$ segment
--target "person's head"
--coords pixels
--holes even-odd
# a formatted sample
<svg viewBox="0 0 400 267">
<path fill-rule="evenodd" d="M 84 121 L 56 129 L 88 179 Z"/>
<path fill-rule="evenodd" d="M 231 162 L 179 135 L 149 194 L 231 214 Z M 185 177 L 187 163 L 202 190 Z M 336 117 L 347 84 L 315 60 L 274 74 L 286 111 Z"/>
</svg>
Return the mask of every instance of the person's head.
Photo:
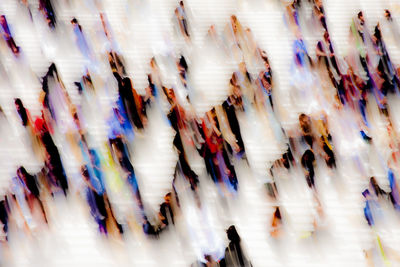
<svg viewBox="0 0 400 267">
<path fill-rule="evenodd" d="M 23 166 L 20 166 L 17 170 L 17 175 L 21 178 L 25 178 L 28 174 L 26 170 Z"/>
<path fill-rule="evenodd" d="M 123 147 L 124 145 L 120 137 L 116 137 L 116 138 L 110 140 L 110 145 L 111 143 L 112 150 L 115 154 L 115 155 L 118 159 L 122 158 L 122 151 L 124 147 Z"/>
<path fill-rule="evenodd" d="M 250 37 L 252 37 L 252 34 L 251 36 L 252 32 L 251 29 L 247 27 L 245 29 L 246 34 Z"/>
<path fill-rule="evenodd" d="M 164 199 L 165 203 L 170 204 L 171 200 L 171 192 L 167 193 L 164 197 Z"/>
<path fill-rule="evenodd" d="M 290 160 L 291 162 L 290 155 L 289 156 L 288 152 L 284 154 L 283 153 L 282 162 L 283 166 L 287 169 L 291 168 L 290 167 Z"/>
<path fill-rule="evenodd" d="M 270 67 L 268 57 L 265 51 L 263 49 L 260 53 L 262 59 L 264 63 L 264 67 L 267 69 L 271 68 Z"/>
<path fill-rule="evenodd" d="M 314 153 L 309 149 L 307 149 L 304 153 L 301 159 L 301 164 L 302 162 L 303 167 L 308 167 L 312 165 L 314 163 L 315 159 Z"/>
<path fill-rule="evenodd" d="M 215 107 L 212 107 L 210 111 L 210 115 L 211 114 L 213 118 L 216 118 L 216 111 Z"/>
<path fill-rule="evenodd" d="M 230 80 L 230 84 L 234 87 L 240 86 L 238 84 L 237 72 L 233 73 L 231 78 Z"/>
<path fill-rule="evenodd" d="M 238 28 L 238 21 L 236 16 L 234 15 L 232 15 L 231 18 L 231 23 L 233 31 L 236 33 Z"/>
<path fill-rule="evenodd" d="M 330 42 L 330 37 L 328 31 L 325 31 L 324 36 L 324 38 L 326 42 Z"/>
<path fill-rule="evenodd" d="M 368 189 L 367 189 L 363 191 L 362 194 L 366 200 L 369 200 L 371 197 L 371 195 Z"/>
<path fill-rule="evenodd" d="M 153 56 L 150 61 L 150 67 L 152 68 L 156 68 L 157 64 L 155 59 Z"/>
<path fill-rule="evenodd" d="M 187 63 L 184 57 L 185 56 L 181 56 L 179 60 L 179 65 L 185 69 L 186 72 L 188 68 L 188 67 Z"/>
<path fill-rule="evenodd" d="M 16 111 L 19 111 L 25 108 L 24 107 L 24 106 L 21 99 L 20 98 L 16 98 L 14 101 L 16 109 L 18 110 Z"/>
<path fill-rule="evenodd" d="M 311 121 L 310 117 L 303 113 L 299 115 L 299 122 L 301 129 L 305 132 L 309 132 L 311 129 Z"/>
<path fill-rule="evenodd" d="M 379 195 L 381 192 L 381 190 L 375 178 L 376 177 L 371 177 L 370 180 L 370 184 L 376 195 Z"/>
<path fill-rule="evenodd" d="M 105 14 L 102 12 L 100 12 L 100 15 L 99 13 L 101 21 L 104 22 L 105 20 Z"/>
<path fill-rule="evenodd" d="M 176 99 L 175 98 L 175 93 L 173 89 L 174 88 L 169 88 L 168 90 L 167 88 L 168 97 L 172 100 Z"/>
<path fill-rule="evenodd" d="M 128 88 L 128 89 L 132 89 L 133 87 L 133 85 L 131 79 L 128 77 L 124 77 L 122 80 L 122 84 Z"/>
<path fill-rule="evenodd" d="M 322 0 L 315 0 L 315 3 L 317 7 L 321 8 L 323 3 L 322 4 Z"/>
<path fill-rule="evenodd" d="M 85 165 L 81 167 L 81 173 L 84 180 L 85 182 L 86 180 L 86 182 L 90 180 L 90 178 L 87 166 Z"/>
<path fill-rule="evenodd" d="M 77 112 L 76 109 L 74 110 L 72 110 L 72 116 L 75 124 L 79 126 L 80 124 L 79 117 Z"/>
<path fill-rule="evenodd" d="M 147 78 L 149 85 L 153 83 L 151 74 L 147 74 Z"/>
<path fill-rule="evenodd" d="M 380 40 L 381 38 L 381 32 L 379 23 L 378 23 L 375 28 L 374 31 L 374 35 L 376 39 Z"/>
<path fill-rule="evenodd" d="M 227 229 L 226 234 L 227 232 L 227 237 L 230 241 L 235 243 L 240 242 L 240 237 L 236 230 L 236 229 L 234 225 L 232 225 Z"/>
<path fill-rule="evenodd" d="M 205 256 L 204 254 L 204 259 L 209 263 L 215 262 L 214 261 L 214 260 L 212 256 L 208 254 L 206 254 Z"/>
<path fill-rule="evenodd" d="M 18 113 L 22 121 L 22 123 L 25 127 L 28 123 L 28 115 L 26 110 L 21 100 L 22 99 L 17 98 L 16 100 L 15 98 L 15 106 Z"/>
<path fill-rule="evenodd" d="M 384 14 L 384 15 L 387 19 L 391 19 L 391 14 L 389 10 L 387 9 L 385 9 Z"/>
<path fill-rule="evenodd" d="M 363 12 L 361 11 L 360 11 L 357 16 L 361 24 L 362 25 L 363 25 L 365 21 L 364 20 Z"/>
<path fill-rule="evenodd" d="M 208 34 L 211 36 L 216 35 L 216 29 L 214 24 L 212 25 L 211 25 L 208 31 Z"/>
<path fill-rule="evenodd" d="M 281 220 L 281 215 L 279 207 L 276 207 L 274 214 L 274 217 L 280 220 Z"/>
<path fill-rule="evenodd" d="M 74 17 L 71 21 L 72 26 L 75 27 L 77 27 L 81 32 L 81 27 L 78 22 L 76 18 Z"/>
<path fill-rule="evenodd" d="M 260 80 L 263 86 L 266 90 L 270 90 L 271 85 L 267 79 L 268 78 L 264 75 L 262 75 Z"/>
<path fill-rule="evenodd" d="M 163 90 L 165 94 L 165 95 L 167 98 L 168 102 L 172 105 L 174 104 L 176 100 L 174 90 L 172 88 L 168 88 L 163 86 Z"/>
</svg>

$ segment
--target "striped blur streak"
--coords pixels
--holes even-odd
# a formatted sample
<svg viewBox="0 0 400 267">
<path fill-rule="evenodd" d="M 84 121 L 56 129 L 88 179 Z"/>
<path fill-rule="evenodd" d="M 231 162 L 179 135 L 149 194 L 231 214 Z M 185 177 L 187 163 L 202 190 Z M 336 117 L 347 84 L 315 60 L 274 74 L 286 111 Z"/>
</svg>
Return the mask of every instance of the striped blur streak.
<svg viewBox="0 0 400 267">
<path fill-rule="evenodd" d="M 137 1 L 8 0 L 0 3 L 0 91 L 0 265 L 8 266 L 338 266 L 400 266 L 400 233 L 398 229 L 400 212 L 399 167 L 400 148 L 398 108 L 400 88 L 400 65 L 396 64 L 400 35 L 397 5 L 383 8 L 378 22 L 370 21 L 360 5 L 346 22 L 346 52 L 341 51 L 331 37 L 333 17 L 328 17 L 331 1 L 314 0 L 274 1 L 221 1 L 220 6 L 210 1 Z M 275 25 L 266 23 L 253 31 L 250 27 L 268 8 L 268 18 L 278 18 L 279 38 L 287 43 L 281 47 L 274 47 L 257 34 Z"/>
</svg>

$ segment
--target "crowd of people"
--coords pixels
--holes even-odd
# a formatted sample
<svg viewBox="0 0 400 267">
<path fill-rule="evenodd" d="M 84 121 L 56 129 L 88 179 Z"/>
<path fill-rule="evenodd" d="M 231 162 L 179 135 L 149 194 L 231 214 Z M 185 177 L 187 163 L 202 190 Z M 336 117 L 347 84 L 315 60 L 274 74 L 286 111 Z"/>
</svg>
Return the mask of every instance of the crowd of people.
<svg viewBox="0 0 400 267">
<path fill-rule="evenodd" d="M 10 217 L 17 216 L 23 219 L 25 231 L 29 232 L 34 223 L 49 224 L 47 202 L 62 195 L 68 198 L 71 192 L 78 192 L 87 203 L 89 212 L 103 236 L 121 236 L 127 231 L 133 231 L 132 225 L 139 225 L 145 235 L 157 238 L 180 219 L 182 190 L 175 185 L 181 177 L 188 187 L 198 209 L 202 209 L 199 174 L 194 170 L 190 158 L 197 153 L 203 160 L 207 175 L 215 185 L 223 198 L 236 198 L 240 188 L 236 164 L 241 161 L 250 166 L 238 116 L 245 114 L 265 119 L 261 123 L 272 130 L 274 141 L 287 143 L 285 152 L 269 166 L 265 176 L 271 178 L 266 185 L 268 195 L 274 204 L 269 231 L 272 238 L 279 238 L 285 231 L 285 212 L 279 201 L 282 188 L 281 179 L 300 169 L 316 204 L 316 214 L 313 220 L 314 232 L 324 221 L 324 210 L 318 188 L 318 169 L 323 163 L 333 173 L 340 167 L 335 144 L 339 142 L 335 137 L 331 122 L 333 116 L 345 115 L 347 123 L 353 127 L 367 144 L 373 146 L 371 107 L 377 107 L 387 131 L 388 147 L 376 151 L 387 174 L 390 187 L 388 191 L 383 190 L 374 177 L 369 177 L 369 188 L 361 193 L 365 198 L 365 220 L 373 228 L 381 217 L 379 203 L 389 201 L 395 210 L 400 210 L 400 197 L 397 179 L 399 175 L 398 161 L 399 143 L 389 99 L 398 96 L 400 85 L 400 70 L 391 59 L 383 38 L 380 24 L 370 33 L 362 11 L 351 22 L 350 54 L 340 59 L 330 36 L 322 0 L 296 1 L 288 5 L 283 4 L 286 23 L 293 36 L 293 57 L 291 68 L 292 105 L 298 117 L 298 125 L 294 128 L 282 127 L 282 108 L 274 93 L 275 83 L 267 53 L 258 45 L 250 29 L 243 26 L 234 14 L 220 36 L 213 24 L 208 31 L 208 38 L 238 64 L 226 84 L 230 89 L 226 99 L 200 116 L 196 113 L 193 103 L 193 86 L 189 78 L 190 57 L 182 55 L 171 61 L 176 69 L 178 87 L 165 86 L 163 75 L 155 56 L 149 61 L 148 85 L 144 94 L 140 94 L 127 73 L 123 53 L 119 50 L 105 14 L 98 12 L 108 49 L 106 56 L 111 76 L 116 87 L 117 98 L 110 103 L 110 112 L 102 119 L 107 127 L 107 135 L 103 143 L 94 144 L 94 133 L 90 131 L 87 122 L 91 120 L 86 111 L 89 104 L 100 108 L 100 101 L 92 76 L 102 79 L 90 65 L 98 65 L 99 60 L 78 20 L 74 17 L 70 21 L 79 51 L 89 63 L 80 80 L 75 82 L 79 103 L 72 101 L 56 65 L 52 63 L 44 76 L 40 78 L 42 86 L 40 93 L 41 116 L 33 116 L 20 98 L 14 98 L 15 111 L 29 139 L 30 148 L 42 166 L 39 173 L 29 173 L 24 166 L 17 166 L 9 187 L 0 199 L 0 218 L 4 240 L 9 240 Z M 157 110 L 174 131 L 173 146 L 177 154 L 177 162 L 169 191 L 156 212 L 147 207 L 140 190 L 140 180 L 133 161 L 132 142 L 145 132 L 148 126 L 148 113 L 151 108 Z M 233 225 L 227 231 L 228 244 L 223 255 L 204 252 L 193 266 L 252 266 L 241 244 L 241 239 Z M 112 195 L 116 193 L 109 184 L 119 183 L 129 191 L 134 204 L 131 217 L 122 219 L 116 215 Z M 175 10 L 175 23 L 178 33 L 188 47 L 192 45 L 192 29 L 184 1 L 179 1 Z M 11 53 L 17 58 L 25 56 L 14 40 L 5 16 L 0 17 L 0 32 Z M 51 0 L 40 0 L 39 10 L 51 31 L 59 24 Z M 66 170 L 62 154 L 65 150 L 72 154 L 80 177 L 80 183 L 72 182 Z M 311 26 L 318 38 L 314 53 L 310 54 L 303 30 Z M 389 254 L 396 254 L 379 241 L 383 261 L 389 261 Z M 312 23 L 301 16 L 308 5 L 312 11 Z M 389 25 L 395 24 L 390 11 L 386 10 L 384 16 Z M 373 262 L 372 251 L 366 251 L 366 257 Z M 0 115 L 7 120 L 5 113 L 0 110 Z M 62 148 L 55 140 L 62 141 Z"/>
</svg>

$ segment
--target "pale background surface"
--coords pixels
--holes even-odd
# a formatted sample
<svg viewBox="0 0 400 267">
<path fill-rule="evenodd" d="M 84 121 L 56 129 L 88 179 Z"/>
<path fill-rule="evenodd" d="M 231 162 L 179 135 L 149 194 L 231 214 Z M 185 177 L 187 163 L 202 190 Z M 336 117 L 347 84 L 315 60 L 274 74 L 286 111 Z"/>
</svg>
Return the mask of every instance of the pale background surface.
<svg viewBox="0 0 400 267">
<path fill-rule="evenodd" d="M 312 215 L 315 211 L 307 187 L 301 174 L 288 177 L 281 200 L 290 229 L 282 240 L 275 241 L 268 237 L 273 204 L 267 198 L 262 184 L 267 178 L 268 167 L 285 148 L 272 139 L 271 131 L 257 121 L 242 117 L 240 121 L 251 169 L 242 162 L 237 164 L 240 188 L 238 198 L 227 201 L 221 198 L 209 178 L 201 177 L 201 189 L 208 222 L 201 222 L 196 211 L 184 208 L 187 222 L 193 224 L 193 232 L 201 236 L 201 225 L 212 230 L 214 237 L 206 246 L 224 249 L 227 243 L 224 231 L 231 223 L 236 225 L 254 266 L 366 266 L 363 252 L 373 241 L 363 215 L 363 204 L 361 194 L 368 180 L 345 163 L 356 149 L 362 154 L 368 153 L 367 148 L 359 139 L 354 143 L 353 150 L 338 149 L 339 171 L 334 174 L 325 169 L 317 171 L 317 181 L 327 215 L 325 226 L 318 237 L 301 239 L 302 233 L 312 228 Z M 288 127 L 295 124 L 298 111 L 291 109 L 286 100 L 289 94 L 289 83 L 292 35 L 284 24 L 283 13 L 278 1 L 245 0 L 187 0 L 186 7 L 190 11 L 194 48 L 188 49 L 181 40 L 175 38 L 172 20 L 177 1 L 169 0 L 107 0 L 103 5 L 127 65 L 128 72 L 137 90 L 143 92 L 147 82 L 148 64 L 152 55 L 183 51 L 189 61 L 193 88 L 205 98 L 194 105 L 199 114 L 226 97 L 228 80 L 235 67 L 211 51 L 199 48 L 210 25 L 215 24 L 219 32 L 224 28 L 231 14 L 236 14 L 243 25 L 251 29 L 260 47 L 267 51 L 275 77 L 275 89 L 286 115 L 284 125 Z M 81 77 L 85 60 L 76 48 L 69 22 L 73 15 L 78 19 L 86 35 L 94 38 L 102 30 L 98 15 L 91 10 L 92 1 L 58 0 L 55 8 L 60 22 L 58 30 L 51 34 L 38 14 L 36 1 L 30 1 L 35 23 L 34 27 L 26 10 L 15 0 L 1 0 L 0 13 L 5 14 L 15 36 L 16 43 L 22 47 L 25 58 L 17 62 L 2 42 L 0 48 L 0 62 L 9 79 L 0 82 L 0 104 L 9 118 L 9 125 L 0 122 L 0 182 L 3 188 L 7 186 L 17 166 L 23 164 L 30 171 L 37 171 L 39 167 L 33 156 L 24 146 L 25 135 L 13 107 L 13 98 L 20 97 L 33 114 L 37 116 L 39 106 L 37 102 L 40 84 L 36 76 L 42 77 L 51 61 L 55 62 L 74 101 L 79 101 L 73 83 Z M 160 241 L 150 241 L 139 235 L 128 234 L 123 241 L 106 241 L 100 238 L 95 225 L 80 199 L 74 196 L 66 201 L 61 198 L 51 206 L 51 229 L 38 232 L 33 238 L 22 234 L 13 234 L 10 249 L 14 262 L 6 266 L 186 266 L 194 261 L 203 240 L 193 241 L 186 235 L 187 243 L 173 231 L 163 234 Z M 157 111 L 150 111 L 147 135 L 135 140 L 133 161 L 139 177 L 142 195 L 148 205 L 156 211 L 164 195 L 169 190 L 177 156 L 172 147 L 173 134 Z M 370 26 L 383 19 L 383 8 L 390 8 L 395 18 L 400 16 L 400 3 L 393 0 L 326 0 L 324 4 L 331 34 L 338 53 L 343 56 L 346 52 L 350 20 L 362 8 Z M 380 235 L 386 244 L 396 250 L 400 247 L 399 220 L 389 213 L 386 226 L 380 228 Z M 94 142 L 103 140 L 104 126 L 99 119 L 88 126 L 97 135 Z M 76 176 L 76 164 L 66 151 L 63 156 L 68 174 Z M 400 51 L 388 37 L 386 41 L 394 63 L 400 63 Z M 384 182 L 385 173 L 371 162 L 371 171 Z M 107 109 L 110 98 L 103 93 L 100 102 L 100 113 Z M 200 158 L 193 158 L 194 168 L 199 174 L 205 172 Z M 114 199 L 123 212 L 130 203 L 122 199 Z M 307 38 L 310 54 L 314 54 L 315 38 Z M 176 82 L 176 76 L 165 75 L 165 84 L 172 85 Z M 96 52 L 102 52 L 102 46 L 93 42 Z M 0 253 L 10 253 L 5 249 L 0 249 Z M 350 138 L 342 142 L 354 142 Z M 188 228 L 184 224 L 180 229 Z"/>
</svg>

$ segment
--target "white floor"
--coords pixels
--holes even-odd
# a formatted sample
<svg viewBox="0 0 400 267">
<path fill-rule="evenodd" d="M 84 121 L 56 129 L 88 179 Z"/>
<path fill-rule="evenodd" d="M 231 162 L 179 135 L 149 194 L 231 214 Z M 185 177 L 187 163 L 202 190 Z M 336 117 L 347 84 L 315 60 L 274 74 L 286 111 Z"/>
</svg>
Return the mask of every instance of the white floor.
<svg viewBox="0 0 400 267">
<path fill-rule="evenodd" d="M 287 232 L 279 242 L 270 238 L 269 233 L 273 204 L 267 197 L 262 183 L 268 178 L 267 170 L 284 148 L 273 139 L 271 132 L 259 119 L 250 120 L 243 116 L 239 118 L 248 155 L 250 167 L 241 161 L 237 163 L 240 188 L 238 198 L 221 198 L 209 177 L 201 176 L 201 192 L 204 210 L 195 209 L 189 194 L 184 196 L 183 213 L 176 230 L 172 229 L 158 240 L 148 240 L 138 232 L 127 234 L 123 240 L 105 240 L 98 235 L 97 230 L 81 198 L 73 193 L 67 201 L 61 197 L 49 205 L 51 221 L 48 229 L 38 226 L 31 236 L 14 228 L 9 248 L 3 246 L 0 250 L 0 258 L 12 258 L 4 266 L 188 266 L 196 259 L 196 255 L 208 248 L 215 251 L 223 250 L 227 243 L 224 230 L 231 224 L 236 225 L 254 266 L 366 266 L 363 250 L 375 243 L 373 235 L 364 218 L 361 193 L 368 182 L 367 177 L 355 170 L 352 159 L 356 156 L 367 156 L 366 165 L 370 164 L 370 172 L 384 182 L 384 173 L 369 155 L 369 148 L 351 134 L 346 136 L 337 124 L 338 171 L 332 172 L 322 168 L 317 170 L 317 183 L 326 217 L 317 235 L 309 237 L 305 234 L 311 229 L 315 211 L 315 204 L 301 174 L 293 174 L 279 185 L 284 189 L 281 199 Z M 219 31 L 228 23 L 230 14 L 236 14 L 243 25 L 251 29 L 260 47 L 267 51 L 275 76 L 276 90 L 285 118 L 284 125 L 289 127 L 295 123 L 299 111 L 291 109 L 288 103 L 292 35 L 284 24 L 283 13 L 278 1 L 268 0 L 190 0 L 185 3 L 191 11 L 191 24 L 193 28 L 193 47 L 189 48 L 175 37 L 172 23 L 173 13 L 177 2 L 173 0 L 104 0 L 103 6 L 126 61 L 128 71 L 137 90 L 143 92 L 147 83 L 148 63 L 154 54 L 160 58 L 170 53 L 183 52 L 188 58 L 194 90 L 204 99 L 194 104 L 199 115 L 226 97 L 227 85 L 234 66 L 220 57 L 215 56 L 201 45 L 210 25 L 214 23 Z M 37 171 L 40 166 L 26 146 L 27 139 L 13 108 L 13 98 L 20 96 L 33 115 L 38 115 L 39 107 L 37 102 L 40 85 L 38 78 L 43 75 L 51 61 L 55 61 L 73 101 L 79 101 L 73 82 L 79 80 L 85 61 L 76 48 L 69 23 L 72 16 L 76 16 L 86 34 L 95 40 L 102 29 L 98 16 L 91 8 L 93 0 L 58 0 L 56 7 L 61 22 L 56 33 L 50 33 L 37 13 L 37 3 L 31 0 L 34 24 L 30 22 L 29 15 L 18 0 L 1 0 L 0 13 L 5 13 L 18 45 L 22 47 L 25 59 L 16 61 L 2 42 L 0 46 L 0 62 L 8 76 L 0 84 L 0 104 L 10 120 L 0 124 L 0 185 L 6 188 L 18 165 L 25 165 L 29 171 Z M 157 110 L 150 110 L 149 125 L 145 135 L 135 140 L 133 162 L 138 174 L 143 198 L 148 206 L 156 210 L 171 186 L 172 177 L 177 158 L 172 146 L 173 132 L 164 122 Z M 362 8 L 371 27 L 383 18 L 383 8 L 391 8 L 394 17 L 400 17 L 400 4 L 393 0 L 330 0 L 324 2 L 332 38 L 340 55 L 346 55 L 350 19 Z M 399 252 L 400 238 L 399 218 L 389 212 L 385 225 L 376 229 L 385 245 Z M 104 94 L 106 76 L 93 77 L 101 96 L 100 103 L 102 116 L 109 105 L 109 97 Z M 70 177 L 77 174 L 76 164 L 67 152 L 62 155 Z M 88 125 L 95 134 L 95 141 L 103 141 L 104 125 L 95 122 Z M 122 197 L 114 200 L 122 218 L 130 203 Z M 400 51 L 389 38 L 388 47 L 394 61 L 400 63 Z M 194 170 L 203 175 L 206 169 L 199 158 L 193 158 Z M 165 83 L 172 86 L 177 77 L 164 75 Z M 101 42 L 91 42 L 98 52 L 102 51 Z M 311 48 L 315 39 L 310 32 L 308 40 Z M 100 74 L 106 67 L 99 65 L 98 70 Z M 400 262 L 393 261 L 391 266 L 400 266 Z M 393 100 L 396 112 L 398 100 Z M 379 138 L 379 130 L 373 136 Z"/>
</svg>

